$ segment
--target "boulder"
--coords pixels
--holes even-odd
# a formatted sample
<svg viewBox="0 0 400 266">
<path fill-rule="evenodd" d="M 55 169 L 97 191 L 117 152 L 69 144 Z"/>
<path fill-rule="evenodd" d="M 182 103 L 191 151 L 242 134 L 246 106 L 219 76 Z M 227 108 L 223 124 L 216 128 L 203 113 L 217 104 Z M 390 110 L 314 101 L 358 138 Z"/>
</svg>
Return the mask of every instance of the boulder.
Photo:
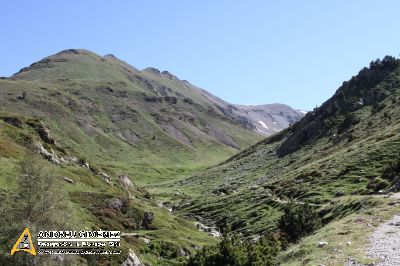
<svg viewBox="0 0 400 266">
<path fill-rule="evenodd" d="M 111 179 L 109 175 L 103 172 L 100 172 L 99 174 L 100 176 L 106 183 L 111 184 Z"/>
<path fill-rule="evenodd" d="M 324 247 L 328 245 L 328 242 L 323 241 L 319 241 L 321 242 L 318 242 L 318 247 Z"/>
<path fill-rule="evenodd" d="M 184 257 L 188 256 L 187 252 L 183 249 L 181 247 L 178 252 L 178 255 L 182 257 Z"/>
<path fill-rule="evenodd" d="M 120 210 L 124 207 L 124 203 L 121 199 L 117 198 L 113 198 L 108 201 L 108 207 L 113 209 Z"/>
<path fill-rule="evenodd" d="M 70 183 L 74 183 L 74 181 L 73 180 L 69 178 L 64 176 L 63 178 L 66 182 Z"/>
<path fill-rule="evenodd" d="M 126 187 L 127 188 L 132 187 L 133 185 L 133 184 L 130 178 L 126 175 L 120 175 L 119 178 L 120 183 Z"/>
<path fill-rule="evenodd" d="M 83 167 L 89 169 L 90 169 L 90 165 L 86 160 L 82 159 L 78 159 L 78 164 L 79 164 Z"/>
<path fill-rule="evenodd" d="M 141 262 L 137 255 L 130 249 L 129 250 L 129 251 L 127 259 L 122 264 L 122 266 L 145 266 Z"/>
</svg>

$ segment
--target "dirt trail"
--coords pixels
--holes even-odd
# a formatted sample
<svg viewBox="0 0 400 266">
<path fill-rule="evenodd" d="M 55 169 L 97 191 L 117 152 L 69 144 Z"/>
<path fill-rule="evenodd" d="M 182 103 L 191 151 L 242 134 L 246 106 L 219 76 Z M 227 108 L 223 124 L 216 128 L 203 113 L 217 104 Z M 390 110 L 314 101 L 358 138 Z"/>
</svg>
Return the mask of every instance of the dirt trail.
<svg viewBox="0 0 400 266">
<path fill-rule="evenodd" d="M 400 264 L 400 215 L 395 215 L 392 219 L 380 225 L 375 231 L 370 238 L 371 242 L 367 252 L 369 257 L 379 259 L 379 262 L 377 262 L 376 266 L 394 266 Z M 393 195 L 390 198 L 400 200 L 400 193 L 397 193 Z"/>
</svg>

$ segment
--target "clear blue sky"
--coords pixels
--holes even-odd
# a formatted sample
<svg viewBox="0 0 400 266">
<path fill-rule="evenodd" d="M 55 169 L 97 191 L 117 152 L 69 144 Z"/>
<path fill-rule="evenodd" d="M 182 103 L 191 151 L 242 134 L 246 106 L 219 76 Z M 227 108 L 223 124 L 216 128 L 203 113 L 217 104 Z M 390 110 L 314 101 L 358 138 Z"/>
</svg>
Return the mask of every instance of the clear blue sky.
<svg viewBox="0 0 400 266">
<path fill-rule="evenodd" d="M 0 27 L 1 31 L 0 50 L 0 75 L 8 76 L 37 60 L 66 48 L 86 48 L 102 55 L 110 53 L 141 69 L 150 66 L 169 71 L 195 84 L 232 103 L 257 104 L 279 102 L 303 109 L 311 109 L 331 96 L 339 86 L 372 60 L 387 54 L 398 57 L 400 50 L 400 1 L 392 0 L 360 0 L 326 1 L 312 0 L 298 1 L 212 0 L 190 1 L 180 0 L 80 1 L 71 0 L 59 1 L 13 1 L 1 1 Z"/>
</svg>

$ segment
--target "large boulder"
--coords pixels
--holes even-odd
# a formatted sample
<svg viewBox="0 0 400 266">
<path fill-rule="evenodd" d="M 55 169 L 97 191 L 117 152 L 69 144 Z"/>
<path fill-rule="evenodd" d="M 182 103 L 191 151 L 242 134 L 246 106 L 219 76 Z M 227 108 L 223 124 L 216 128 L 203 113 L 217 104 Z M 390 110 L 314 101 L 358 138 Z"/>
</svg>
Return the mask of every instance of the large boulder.
<svg viewBox="0 0 400 266">
<path fill-rule="evenodd" d="M 126 261 L 122 263 L 122 266 L 145 266 L 141 262 L 137 255 L 130 249 L 129 250 L 128 256 L 126 260 Z"/>
</svg>

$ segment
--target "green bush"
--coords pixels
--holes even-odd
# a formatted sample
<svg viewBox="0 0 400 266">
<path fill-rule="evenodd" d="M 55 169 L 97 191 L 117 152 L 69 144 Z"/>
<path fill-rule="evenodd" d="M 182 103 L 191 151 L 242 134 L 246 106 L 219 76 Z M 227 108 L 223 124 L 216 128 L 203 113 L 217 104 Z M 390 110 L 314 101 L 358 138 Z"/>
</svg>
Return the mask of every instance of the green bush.
<svg viewBox="0 0 400 266">
<path fill-rule="evenodd" d="M 292 201 L 288 203 L 284 210 L 284 213 L 279 222 L 279 228 L 288 242 L 295 242 L 301 238 L 312 233 L 317 229 L 321 227 L 321 220 L 318 214 L 313 207 L 306 203 L 302 204 L 295 203 Z"/>
<path fill-rule="evenodd" d="M 181 248 L 176 244 L 171 242 L 165 241 L 160 241 L 154 240 L 156 241 L 153 241 L 148 245 L 143 248 L 142 252 L 144 253 L 148 253 L 155 254 L 159 257 L 166 259 L 175 259 L 179 257 Z"/>
<path fill-rule="evenodd" d="M 275 265 L 276 258 L 281 249 L 281 244 L 278 236 L 271 233 L 269 233 L 255 243 L 252 243 L 242 240 L 238 235 L 227 233 L 218 245 L 209 247 L 205 247 L 189 258 L 188 262 L 185 264 L 188 266 L 209 266 L 213 265 L 217 266 L 251 266 L 262 265 L 264 266 Z"/>
<path fill-rule="evenodd" d="M 338 132 L 338 134 L 342 134 L 345 131 L 352 126 L 357 124 L 360 122 L 360 118 L 359 118 L 353 113 L 349 113 L 348 115 L 347 113 L 343 121 L 339 127 Z"/>
<path fill-rule="evenodd" d="M 63 187 L 59 177 L 56 175 L 55 168 L 42 161 L 37 155 L 29 154 L 19 163 L 19 175 L 16 179 L 16 188 L 14 192 L 7 195 L 0 204 L 0 250 L 5 251 L 0 257 L 0 265 L 50 265 L 51 258 L 47 256 L 37 256 L 33 257 L 25 252 L 18 252 L 12 256 L 9 256 L 9 252 L 23 230 L 28 227 L 34 243 L 39 231 L 46 230 L 70 230 L 80 224 L 72 214 L 73 209 L 68 202 L 68 194 Z M 65 260 L 65 265 L 73 265 L 76 257 L 71 256 Z"/>
</svg>

